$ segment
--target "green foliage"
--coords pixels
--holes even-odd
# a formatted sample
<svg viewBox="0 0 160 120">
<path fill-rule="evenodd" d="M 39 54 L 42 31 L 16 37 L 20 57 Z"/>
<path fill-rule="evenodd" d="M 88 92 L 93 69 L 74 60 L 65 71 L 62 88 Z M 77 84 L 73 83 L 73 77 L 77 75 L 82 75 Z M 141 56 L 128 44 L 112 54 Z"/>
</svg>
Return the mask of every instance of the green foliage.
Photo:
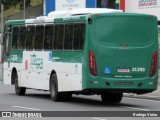
<svg viewBox="0 0 160 120">
<path fill-rule="evenodd" d="M 16 6 L 19 2 L 20 4 L 20 9 L 23 9 L 23 0 L 0 0 L 3 5 L 4 5 L 4 9 L 7 9 L 11 7 L 12 6 Z M 26 8 L 29 7 L 30 7 L 30 0 L 25 0 Z"/>
</svg>

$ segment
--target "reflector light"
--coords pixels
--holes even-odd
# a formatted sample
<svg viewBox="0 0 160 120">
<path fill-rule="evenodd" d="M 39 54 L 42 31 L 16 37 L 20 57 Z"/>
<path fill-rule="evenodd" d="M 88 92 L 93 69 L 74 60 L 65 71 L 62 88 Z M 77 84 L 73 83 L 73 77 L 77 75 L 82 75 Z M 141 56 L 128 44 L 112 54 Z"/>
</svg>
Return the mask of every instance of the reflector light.
<svg viewBox="0 0 160 120">
<path fill-rule="evenodd" d="M 89 51 L 89 62 L 90 72 L 93 76 L 97 76 L 97 70 L 96 63 L 96 59 L 94 53 L 91 51 Z"/>
<path fill-rule="evenodd" d="M 158 51 L 157 51 L 153 54 L 152 58 L 150 70 L 150 77 L 152 77 L 156 74 L 157 68 L 157 61 L 158 55 Z"/>
</svg>

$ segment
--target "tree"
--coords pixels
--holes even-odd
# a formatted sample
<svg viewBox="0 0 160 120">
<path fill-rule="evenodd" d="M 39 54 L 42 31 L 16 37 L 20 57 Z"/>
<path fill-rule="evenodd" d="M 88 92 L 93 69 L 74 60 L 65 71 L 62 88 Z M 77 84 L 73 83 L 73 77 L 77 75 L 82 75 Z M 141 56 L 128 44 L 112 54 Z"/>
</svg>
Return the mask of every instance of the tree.
<svg viewBox="0 0 160 120">
<path fill-rule="evenodd" d="M 4 9 L 8 9 L 12 6 L 16 6 L 19 2 L 20 4 L 20 9 L 23 9 L 23 4 L 24 0 L 0 0 L 0 2 L 4 5 Z M 31 1 L 32 0 L 25 0 L 25 4 L 26 8 L 30 7 Z"/>
<path fill-rule="evenodd" d="M 25 0 L 25 6 L 26 8 L 30 7 L 31 1 L 29 0 Z M 22 10 L 24 6 L 24 2 L 23 4 L 24 0 L 20 0 L 20 10 Z"/>
<path fill-rule="evenodd" d="M 11 6 L 15 6 L 19 1 L 20 0 L 1 0 L 1 2 L 4 6 L 4 9 L 7 9 L 11 7 Z"/>
</svg>

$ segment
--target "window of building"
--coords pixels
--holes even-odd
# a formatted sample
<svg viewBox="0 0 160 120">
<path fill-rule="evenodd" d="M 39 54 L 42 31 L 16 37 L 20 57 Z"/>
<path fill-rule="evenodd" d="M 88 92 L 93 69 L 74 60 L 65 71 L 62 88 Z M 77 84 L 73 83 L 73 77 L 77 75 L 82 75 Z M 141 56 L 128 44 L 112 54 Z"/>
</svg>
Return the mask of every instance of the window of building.
<svg viewBox="0 0 160 120">
<path fill-rule="evenodd" d="M 13 34 L 12 45 L 12 49 L 18 49 L 18 45 L 19 37 L 19 27 L 18 26 L 14 26 L 13 29 Z"/>
<path fill-rule="evenodd" d="M 26 49 L 33 49 L 35 45 L 35 26 L 27 26 L 27 34 L 26 45 Z"/>
<path fill-rule="evenodd" d="M 43 40 L 44 30 L 44 26 L 42 26 L 38 25 L 37 27 L 36 25 L 36 31 L 35 44 L 35 49 L 41 50 L 42 48 L 43 50 Z"/>
<path fill-rule="evenodd" d="M 45 31 L 44 44 L 44 49 L 53 49 L 53 38 L 54 26 L 52 25 L 46 25 L 45 27 Z"/>
<path fill-rule="evenodd" d="M 64 50 L 71 50 L 73 49 L 72 45 L 73 47 L 73 32 L 74 34 L 73 29 L 74 28 L 73 24 L 66 24 L 65 27 L 65 33 L 64 46 Z"/>
<path fill-rule="evenodd" d="M 97 8 L 108 8 L 115 9 L 119 9 L 120 1 L 121 0 L 97 0 Z"/>
<path fill-rule="evenodd" d="M 80 23 L 76 23 L 74 27 L 74 35 L 73 48 L 75 50 L 82 50 L 83 48 L 84 41 L 85 37 L 85 24 Z"/>
<path fill-rule="evenodd" d="M 62 50 L 63 46 L 64 32 L 64 25 L 60 24 L 59 25 L 55 25 L 55 32 L 54 36 L 55 34 L 54 45 L 54 49 L 57 50 Z"/>
<path fill-rule="evenodd" d="M 19 49 L 25 49 L 25 48 L 26 38 L 25 40 L 26 36 L 26 27 L 25 26 L 21 26 L 20 29 L 20 36 L 19 45 Z"/>
</svg>

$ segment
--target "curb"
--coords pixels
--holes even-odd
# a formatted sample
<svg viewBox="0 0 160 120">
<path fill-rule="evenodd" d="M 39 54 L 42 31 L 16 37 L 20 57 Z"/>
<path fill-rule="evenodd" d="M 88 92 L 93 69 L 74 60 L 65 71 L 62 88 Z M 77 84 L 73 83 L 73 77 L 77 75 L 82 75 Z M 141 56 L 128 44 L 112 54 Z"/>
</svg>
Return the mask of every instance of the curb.
<svg viewBox="0 0 160 120">
<path fill-rule="evenodd" d="M 153 100 L 160 101 L 160 96 L 156 96 L 148 95 L 140 95 L 129 93 L 124 93 L 123 97 L 124 95 L 124 97 L 133 98 L 142 99 Z"/>
</svg>

